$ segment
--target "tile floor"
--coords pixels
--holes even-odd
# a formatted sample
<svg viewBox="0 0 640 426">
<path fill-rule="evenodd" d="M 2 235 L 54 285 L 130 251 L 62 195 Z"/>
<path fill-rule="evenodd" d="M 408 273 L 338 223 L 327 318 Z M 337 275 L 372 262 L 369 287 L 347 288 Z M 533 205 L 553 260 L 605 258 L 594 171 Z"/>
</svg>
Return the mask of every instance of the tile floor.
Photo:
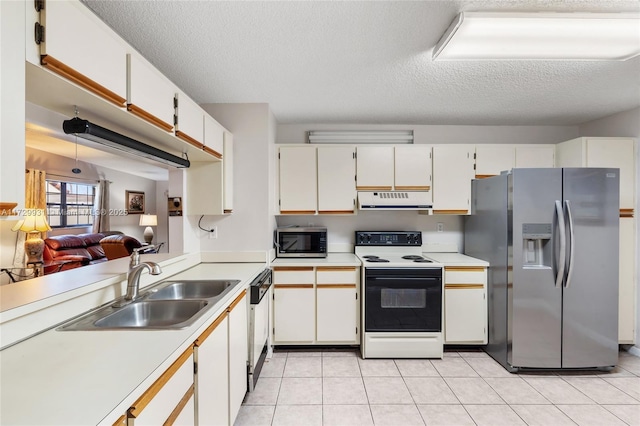
<svg viewBox="0 0 640 426">
<path fill-rule="evenodd" d="M 510 374 L 482 351 L 447 351 L 443 360 L 395 359 L 361 359 L 355 350 L 292 350 L 275 352 L 274 357 L 265 364 L 254 392 L 247 395 L 236 421 L 235 426 L 256 425 L 290 425 L 301 426 L 324 425 L 510 425 L 640 425 L 640 359 L 621 351 L 618 367 L 610 373 L 598 372 L 537 373 Z"/>
</svg>

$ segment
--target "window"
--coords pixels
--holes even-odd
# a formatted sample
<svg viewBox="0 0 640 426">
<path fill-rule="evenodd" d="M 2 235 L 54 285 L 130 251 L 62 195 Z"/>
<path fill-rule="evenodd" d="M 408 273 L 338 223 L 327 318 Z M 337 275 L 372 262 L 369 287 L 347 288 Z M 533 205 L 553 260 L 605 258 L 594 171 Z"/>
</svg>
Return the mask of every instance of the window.
<svg viewBox="0 0 640 426">
<path fill-rule="evenodd" d="M 47 191 L 46 195 L 47 207 L 47 218 L 49 223 L 52 228 L 58 228 L 82 226 L 88 226 L 92 225 L 96 186 L 92 184 L 87 184 L 54 180 L 46 180 Z"/>
</svg>

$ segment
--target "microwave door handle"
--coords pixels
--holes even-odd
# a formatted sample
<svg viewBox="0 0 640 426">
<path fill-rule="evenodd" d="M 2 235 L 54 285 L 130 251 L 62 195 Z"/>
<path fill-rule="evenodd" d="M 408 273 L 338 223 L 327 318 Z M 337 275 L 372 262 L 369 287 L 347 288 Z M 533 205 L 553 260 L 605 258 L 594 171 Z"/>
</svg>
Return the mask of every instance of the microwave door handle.
<svg viewBox="0 0 640 426">
<path fill-rule="evenodd" d="M 555 281 L 555 287 L 560 289 L 563 280 L 565 268 L 566 252 L 566 231 L 563 207 L 560 200 L 555 200 L 555 217 L 557 221 L 558 236 L 560 245 L 558 265 L 556 270 Z"/>
<path fill-rule="evenodd" d="M 565 210 L 567 215 L 567 219 L 569 232 L 569 238 L 568 242 L 569 246 L 569 252 L 568 271 L 566 277 L 565 284 L 565 288 L 568 288 L 571 282 L 573 272 L 574 260 L 575 249 L 574 230 L 574 226 L 570 203 L 569 199 L 564 201 L 565 206 Z"/>
</svg>

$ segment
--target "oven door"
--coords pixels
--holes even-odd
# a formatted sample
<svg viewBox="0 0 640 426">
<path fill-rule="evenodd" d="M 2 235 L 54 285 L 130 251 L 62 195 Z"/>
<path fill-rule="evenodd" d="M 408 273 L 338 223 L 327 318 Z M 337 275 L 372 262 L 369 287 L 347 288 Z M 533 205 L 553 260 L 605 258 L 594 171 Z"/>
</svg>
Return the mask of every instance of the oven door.
<svg viewBox="0 0 640 426">
<path fill-rule="evenodd" d="M 366 332 L 440 332 L 442 328 L 442 268 L 365 268 L 365 295 L 364 304 Z"/>
</svg>

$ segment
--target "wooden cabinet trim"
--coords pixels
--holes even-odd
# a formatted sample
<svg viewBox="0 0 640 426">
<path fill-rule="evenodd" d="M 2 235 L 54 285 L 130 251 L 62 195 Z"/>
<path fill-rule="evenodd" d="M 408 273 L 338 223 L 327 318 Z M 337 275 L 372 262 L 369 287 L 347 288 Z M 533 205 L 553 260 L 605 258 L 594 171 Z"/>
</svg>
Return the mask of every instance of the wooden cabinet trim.
<svg viewBox="0 0 640 426">
<path fill-rule="evenodd" d="M 12 210 L 19 204 L 17 203 L 12 203 L 0 202 L 0 216 L 12 216 L 16 213 Z"/>
<path fill-rule="evenodd" d="M 317 268 L 317 272 L 340 271 L 356 271 L 357 267 L 353 266 L 318 266 Z"/>
<path fill-rule="evenodd" d="M 624 209 L 620 209 L 620 211 L 619 216 L 622 218 L 634 217 L 634 209 L 632 208 L 622 208 Z"/>
<path fill-rule="evenodd" d="M 347 283 L 343 284 L 340 284 L 336 283 L 337 284 L 317 284 L 316 287 L 319 288 L 356 288 L 356 284 Z"/>
<path fill-rule="evenodd" d="M 193 383 L 183 396 L 177 405 L 162 426 L 172 426 L 175 422 L 182 411 L 188 403 L 190 399 L 194 396 L 195 386 Z"/>
<path fill-rule="evenodd" d="M 237 305 L 238 305 L 245 296 L 246 294 L 246 290 L 243 290 L 240 295 L 236 297 L 232 303 L 231 303 L 227 309 L 227 312 L 231 312 L 235 307 Z"/>
<path fill-rule="evenodd" d="M 445 271 L 449 271 L 470 272 L 484 272 L 486 268 L 485 267 L 471 266 L 445 266 Z"/>
<path fill-rule="evenodd" d="M 47 69 L 75 83 L 106 100 L 120 107 L 124 107 L 126 99 L 122 97 L 96 82 L 51 56 L 52 55 L 41 55 L 41 64 Z"/>
<path fill-rule="evenodd" d="M 356 190 L 361 191 L 391 191 L 393 187 L 389 186 L 356 186 Z"/>
<path fill-rule="evenodd" d="M 274 288 L 279 289 L 295 289 L 312 288 L 315 286 L 312 284 L 276 284 L 275 283 Z"/>
<path fill-rule="evenodd" d="M 137 418 L 146 407 L 166 384 L 173 376 L 192 355 L 193 351 L 193 346 L 189 346 L 180 356 L 143 394 L 128 410 L 129 417 Z"/>
<path fill-rule="evenodd" d="M 498 175 L 490 174 L 476 174 L 475 177 L 477 179 L 482 179 L 492 177 Z"/>
<path fill-rule="evenodd" d="M 222 159 L 223 155 L 211 148 L 205 145 L 204 145 L 202 149 L 209 154 L 219 159 Z"/>
<path fill-rule="evenodd" d="M 433 214 L 443 214 L 462 215 L 466 215 L 468 212 L 468 210 L 464 210 L 460 209 L 462 210 L 433 210 Z"/>
<path fill-rule="evenodd" d="M 204 144 L 198 141 L 187 134 L 176 129 L 175 133 L 176 137 L 201 150 L 204 148 Z"/>
<path fill-rule="evenodd" d="M 141 118 L 165 131 L 170 132 L 173 130 L 173 126 L 169 124 L 150 113 L 139 107 L 134 104 L 127 104 L 127 110 L 138 117 Z"/>
<path fill-rule="evenodd" d="M 219 325 L 227 318 L 228 312 L 226 311 L 219 315 L 215 320 L 194 342 L 195 346 L 201 346 L 202 344 Z"/>
<path fill-rule="evenodd" d="M 417 191 L 427 191 L 431 190 L 431 186 L 400 186 L 396 185 L 395 190 Z"/>
<path fill-rule="evenodd" d="M 313 271 L 313 267 L 281 267 L 277 266 L 272 268 L 274 272 L 275 271 Z"/>
<path fill-rule="evenodd" d="M 319 210 L 318 213 L 321 214 L 353 214 L 356 212 L 353 210 Z"/>
<path fill-rule="evenodd" d="M 127 424 L 127 420 L 126 415 L 123 414 L 123 415 L 116 420 L 117 421 L 113 423 L 113 426 L 126 426 Z"/>
<path fill-rule="evenodd" d="M 281 209 L 280 214 L 286 215 L 284 214 L 299 215 L 310 214 L 314 214 L 317 212 L 314 210 L 282 210 Z"/>
<path fill-rule="evenodd" d="M 482 289 L 484 288 L 484 284 L 445 284 L 445 289 L 449 289 L 447 290 L 454 289 Z"/>
</svg>

